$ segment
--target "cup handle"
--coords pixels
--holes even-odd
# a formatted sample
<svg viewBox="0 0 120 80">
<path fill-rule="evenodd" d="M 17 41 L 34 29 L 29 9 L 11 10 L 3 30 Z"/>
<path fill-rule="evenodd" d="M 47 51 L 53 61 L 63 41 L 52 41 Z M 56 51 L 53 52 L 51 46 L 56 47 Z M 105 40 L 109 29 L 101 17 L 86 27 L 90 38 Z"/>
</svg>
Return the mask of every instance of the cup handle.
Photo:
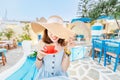
<svg viewBox="0 0 120 80">
<path fill-rule="evenodd" d="M 45 45 L 43 48 L 46 53 L 47 51 L 47 47 Z"/>
</svg>

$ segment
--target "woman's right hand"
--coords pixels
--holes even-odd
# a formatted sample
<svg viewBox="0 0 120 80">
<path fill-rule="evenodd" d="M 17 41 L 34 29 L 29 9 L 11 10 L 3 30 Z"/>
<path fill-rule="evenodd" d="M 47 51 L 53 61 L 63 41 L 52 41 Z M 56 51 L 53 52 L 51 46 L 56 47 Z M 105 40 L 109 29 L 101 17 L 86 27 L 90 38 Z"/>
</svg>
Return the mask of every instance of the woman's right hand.
<svg viewBox="0 0 120 80">
<path fill-rule="evenodd" d="M 43 51 L 45 51 L 45 48 L 43 48 L 47 45 L 42 41 L 40 41 L 38 47 L 38 54 L 36 55 L 40 58 L 44 58 L 47 54 Z"/>
<path fill-rule="evenodd" d="M 41 58 L 43 58 L 47 55 L 43 50 L 39 50 L 37 56 Z"/>
</svg>

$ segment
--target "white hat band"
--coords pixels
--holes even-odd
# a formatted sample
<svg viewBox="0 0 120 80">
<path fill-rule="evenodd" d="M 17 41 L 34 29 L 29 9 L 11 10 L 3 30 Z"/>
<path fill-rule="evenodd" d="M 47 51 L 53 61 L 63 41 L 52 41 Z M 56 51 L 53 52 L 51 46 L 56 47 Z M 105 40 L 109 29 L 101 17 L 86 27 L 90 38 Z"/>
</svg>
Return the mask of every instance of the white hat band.
<svg viewBox="0 0 120 80">
<path fill-rule="evenodd" d="M 56 17 L 52 18 L 49 18 L 47 22 L 48 23 L 58 23 L 63 24 L 63 21 L 59 18 L 54 18 Z"/>
</svg>

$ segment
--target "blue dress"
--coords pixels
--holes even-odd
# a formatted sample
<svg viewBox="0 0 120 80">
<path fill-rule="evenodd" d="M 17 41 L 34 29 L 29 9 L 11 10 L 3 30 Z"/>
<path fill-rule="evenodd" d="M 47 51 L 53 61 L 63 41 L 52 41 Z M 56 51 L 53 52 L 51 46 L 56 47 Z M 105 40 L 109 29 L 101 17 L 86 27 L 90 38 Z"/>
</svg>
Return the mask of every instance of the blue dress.
<svg viewBox="0 0 120 80">
<path fill-rule="evenodd" d="M 65 80 L 69 80 L 67 77 L 67 73 L 62 70 L 62 65 L 61 65 L 64 52 L 64 50 L 56 54 L 51 54 L 44 57 L 42 66 L 39 70 L 36 76 L 35 80 L 60 80 L 58 79 L 62 80 L 60 79 Z"/>
</svg>

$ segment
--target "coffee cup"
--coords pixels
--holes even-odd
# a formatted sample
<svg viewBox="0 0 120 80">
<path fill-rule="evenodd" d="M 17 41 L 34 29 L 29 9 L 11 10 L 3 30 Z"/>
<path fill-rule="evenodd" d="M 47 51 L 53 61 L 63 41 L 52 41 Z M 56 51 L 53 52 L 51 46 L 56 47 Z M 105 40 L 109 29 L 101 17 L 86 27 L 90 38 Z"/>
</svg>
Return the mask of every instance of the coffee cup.
<svg viewBox="0 0 120 80">
<path fill-rule="evenodd" d="M 54 53 L 55 49 L 55 46 L 53 45 L 47 45 L 44 47 L 44 51 L 47 53 Z"/>
</svg>

